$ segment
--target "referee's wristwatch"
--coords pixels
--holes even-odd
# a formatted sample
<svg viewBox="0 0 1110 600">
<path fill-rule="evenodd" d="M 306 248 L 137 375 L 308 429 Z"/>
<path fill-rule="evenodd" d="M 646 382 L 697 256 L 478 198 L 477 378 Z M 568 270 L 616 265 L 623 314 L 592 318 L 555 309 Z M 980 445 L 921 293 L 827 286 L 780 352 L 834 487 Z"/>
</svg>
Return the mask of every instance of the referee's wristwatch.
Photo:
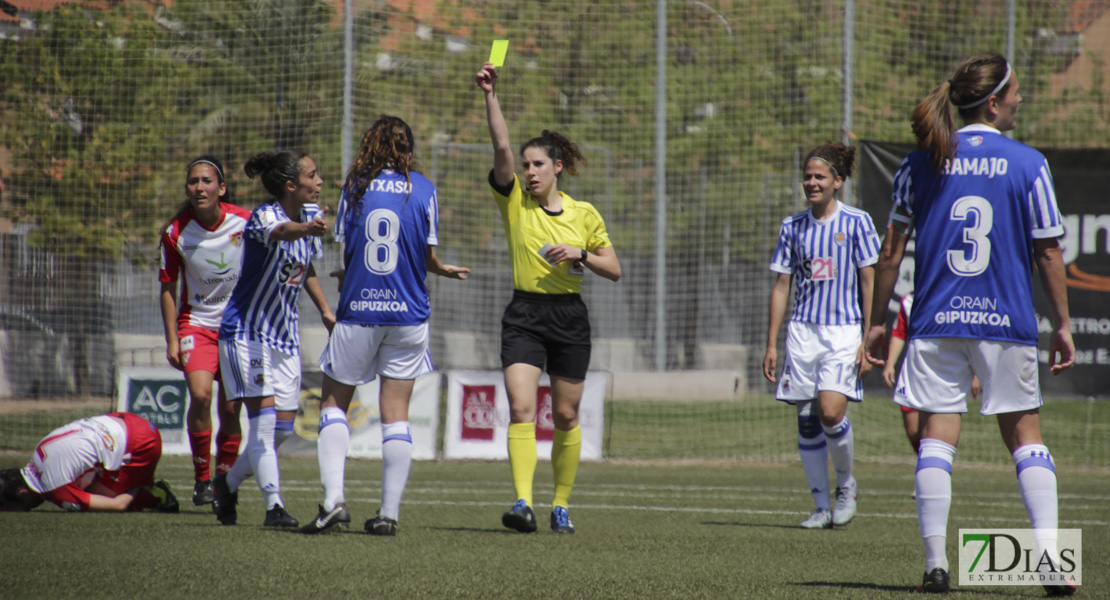
<svg viewBox="0 0 1110 600">
<path fill-rule="evenodd" d="M 580 262 L 585 263 L 587 259 L 588 255 L 588 251 L 586 249 L 582 249 L 581 251 L 581 255 Z"/>
</svg>

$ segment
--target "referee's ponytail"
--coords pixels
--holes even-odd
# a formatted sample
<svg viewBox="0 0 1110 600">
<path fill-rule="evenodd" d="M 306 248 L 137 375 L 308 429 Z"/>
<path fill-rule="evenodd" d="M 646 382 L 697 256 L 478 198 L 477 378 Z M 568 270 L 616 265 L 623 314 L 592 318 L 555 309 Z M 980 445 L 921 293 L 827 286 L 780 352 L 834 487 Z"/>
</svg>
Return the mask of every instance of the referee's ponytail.
<svg viewBox="0 0 1110 600">
<path fill-rule="evenodd" d="M 563 170 L 577 177 L 577 164 L 585 164 L 586 160 L 580 151 L 577 145 L 561 134 L 548 130 L 544 130 L 541 135 L 526 142 L 521 148 L 521 156 L 527 148 L 536 147 L 542 148 L 552 161 L 561 161 L 563 165 Z"/>
<path fill-rule="evenodd" d="M 971 120 L 986 107 L 991 96 L 1005 94 L 1010 84 L 1011 67 L 1003 56 L 995 53 L 983 53 L 966 59 L 959 64 L 953 77 L 937 86 L 914 108 L 911 119 L 912 128 L 918 143 L 918 149 L 931 153 L 930 164 L 938 172 L 943 171 L 947 162 L 955 156 L 957 148 L 956 125 L 952 115 L 951 104 L 956 106 L 962 119 Z"/>
</svg>

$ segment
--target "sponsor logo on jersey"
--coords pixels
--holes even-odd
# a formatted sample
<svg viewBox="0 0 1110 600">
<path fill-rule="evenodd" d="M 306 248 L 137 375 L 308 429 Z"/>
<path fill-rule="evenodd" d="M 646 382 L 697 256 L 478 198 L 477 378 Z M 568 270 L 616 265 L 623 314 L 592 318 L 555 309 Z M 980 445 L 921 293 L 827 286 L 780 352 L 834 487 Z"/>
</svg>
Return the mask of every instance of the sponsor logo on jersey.
<svg viewBox="0 0 1110 600">
<path fill-rule="evenodd" d="M 250 369 L 263 368 L 263 360 L 260 358 L 250 358 Z"/>
<path fill-rule="evenodd" d="M 979 298 L 967 296 L 957 296 L 950 299 L 949 306 L 952 310 L 938 312 L 934 316 L 935 323 L 943 325 L 948 324 L 986 325 L 1001 327 L 1011 327 L 1010 319 L 1007 314 L 998 314 L 997 309 L 998 300 L 994 298 Z"/>
</svg>

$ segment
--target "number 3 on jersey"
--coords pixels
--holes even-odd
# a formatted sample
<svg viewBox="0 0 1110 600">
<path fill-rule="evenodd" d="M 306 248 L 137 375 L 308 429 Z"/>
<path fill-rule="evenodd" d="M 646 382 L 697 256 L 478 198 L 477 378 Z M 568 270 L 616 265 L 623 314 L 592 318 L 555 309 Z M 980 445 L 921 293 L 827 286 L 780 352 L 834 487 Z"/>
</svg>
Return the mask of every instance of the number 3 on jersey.
<svg viewBox="0 0 1110 600">
<path fill-rule="evenodd" d="M 973 224 L 963 229 L 963 241 L 969 248 L 947 251 L 947 262 L 951 271 L 958 276 L 967 277 L 977 276 L 986 270 L 990 262 L 991 242 L 988 236 L 993 226 L 993 210 L 991 204 L 984 198 L 976 196 L 966 196 L 958 199 L 953 205 L 950 212 L 950 221 L 968 222 L 969 218 L 975 217 Z"/>
<path fill-rule="evenodd" d="M 400 220 L 397 214 L 387 209 L 379 208 L 370 212 L 367 216 L 364 229 L 367 241 L 364 253 L 364 260 L 366 268 L 372 273 L 379 275 L 388 275 L 395 270 L 399 257 L 399 249 L 396 243 L 400 235 Z"/>
</svg>

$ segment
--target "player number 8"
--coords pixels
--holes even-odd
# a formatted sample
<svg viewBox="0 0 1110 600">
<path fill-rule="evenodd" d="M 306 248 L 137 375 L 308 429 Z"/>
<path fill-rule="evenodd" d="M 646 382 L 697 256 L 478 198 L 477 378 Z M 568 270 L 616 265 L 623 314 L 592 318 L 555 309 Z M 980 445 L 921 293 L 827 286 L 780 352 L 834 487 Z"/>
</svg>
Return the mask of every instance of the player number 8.
<svg viewBox="0 0 1110 600">
<path fill-rule="evenodd" d="M 365 234 L 368 243 L 365 247 L 364 261 L 367 268 L 370 272 L 380 275 L 386 275 L 394 271 L 398 261 L 399 249 L 396 243 L 400 234 L 400 220 L 395 213 L 387 209 L 378 208 L 368 214 L 366 219 Z"/>
</svg>

